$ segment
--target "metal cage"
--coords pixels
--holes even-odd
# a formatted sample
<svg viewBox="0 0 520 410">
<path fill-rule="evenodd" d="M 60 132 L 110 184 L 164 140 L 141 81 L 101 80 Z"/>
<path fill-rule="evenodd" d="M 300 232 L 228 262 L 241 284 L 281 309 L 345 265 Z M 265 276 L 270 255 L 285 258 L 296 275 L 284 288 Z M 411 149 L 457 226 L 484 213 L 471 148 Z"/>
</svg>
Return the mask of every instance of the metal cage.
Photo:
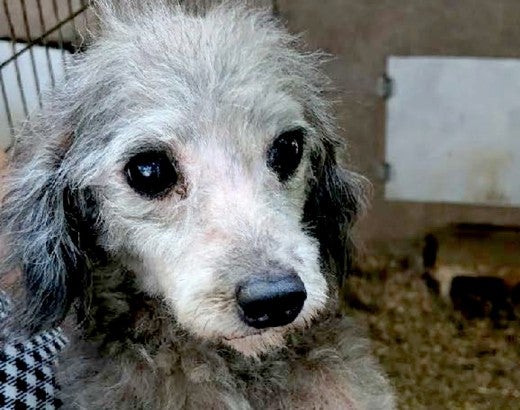
<svg viewBox="0 0 520 410">
<path fill-rule="evenodd" d="M 2 0 L 0 6 L 0 145 L 3 150 L 9 147 L 16 130 L 27 116 L 42 105 L 42 92 L 53 87 L 65 74 L 64 67 L 69 55 L 83 46 L 83 33 L 88 31 L 91 18 L 89 0 Z"/>
</svg>

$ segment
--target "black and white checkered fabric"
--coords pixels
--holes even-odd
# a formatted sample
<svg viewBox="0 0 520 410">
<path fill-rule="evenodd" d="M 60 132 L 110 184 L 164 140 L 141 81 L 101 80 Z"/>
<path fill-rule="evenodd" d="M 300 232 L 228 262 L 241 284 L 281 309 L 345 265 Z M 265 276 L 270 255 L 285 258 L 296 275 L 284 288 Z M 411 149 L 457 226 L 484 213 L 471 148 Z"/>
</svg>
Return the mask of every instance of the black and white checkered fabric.
<svg viewBox="0 0 520 410">
<path fill-rule="evenodd" d="M 0 347 L 0 409 L 44 409 L 49 410 L 59 408 L 61 404 L 56 397 L 56 386 L 54 376 L 54 368 L 57 354 L 66 345 L 67 339 L 59 328 L 37 334 L 28 339 L 9 342 Z M 8 302 L 0 296 L 0 302 L 4 308 L 8 306 Z"/>
</svg>

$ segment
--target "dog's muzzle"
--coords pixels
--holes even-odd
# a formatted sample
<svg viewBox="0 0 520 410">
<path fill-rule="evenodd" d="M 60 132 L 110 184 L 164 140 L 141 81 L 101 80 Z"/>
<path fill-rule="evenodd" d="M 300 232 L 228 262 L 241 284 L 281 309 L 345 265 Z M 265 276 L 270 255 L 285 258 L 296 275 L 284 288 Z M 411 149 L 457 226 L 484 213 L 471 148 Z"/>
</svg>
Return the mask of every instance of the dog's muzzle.
<svg viewBox="0 0 520 410">
<path fill-rule="evenodd" d="M 238 286 L 236 292 L 236 296 L 239 312 L 242 319 L 247 325 L 259 329 L 283 326 L 293 322 L 301 311 L 307 296 L 304 284 L 295 272 L 290 274 L 261 277 L 252 278 Z"/>
</svg>

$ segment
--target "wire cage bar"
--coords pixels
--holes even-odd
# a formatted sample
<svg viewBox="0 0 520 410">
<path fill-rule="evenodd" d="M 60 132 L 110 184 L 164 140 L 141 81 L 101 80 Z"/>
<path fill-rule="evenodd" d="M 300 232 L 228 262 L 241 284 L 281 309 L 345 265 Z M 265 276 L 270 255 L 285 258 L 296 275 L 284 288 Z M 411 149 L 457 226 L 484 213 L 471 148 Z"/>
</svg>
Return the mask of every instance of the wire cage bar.
<svg viewBox="0 0 520 410">
<path fill-rule="evenodd" d="M 65 74 L 64 66 L 69 56 L 84 47 L 83 33 L 88 32 L 91 19 L 90 5 L 88 0 L 0 0 L 0 149 L 8 149 L 17 129 L 31 112 L 42 105 L 42 92 L 55 86 Z"/>
</svg>

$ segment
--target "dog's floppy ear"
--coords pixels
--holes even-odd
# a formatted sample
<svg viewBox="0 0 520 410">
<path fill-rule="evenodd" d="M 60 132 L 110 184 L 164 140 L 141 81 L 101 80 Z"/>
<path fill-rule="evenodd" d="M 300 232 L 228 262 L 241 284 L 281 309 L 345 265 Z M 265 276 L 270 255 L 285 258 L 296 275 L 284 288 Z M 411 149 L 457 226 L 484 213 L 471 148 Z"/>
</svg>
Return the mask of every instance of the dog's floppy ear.
<svg viewBox="0 0 520 410">
<path fill-rule="evenodd" d="M 353 247 L 350 229 L 364 206 L 366 182 L 362 177 L 341 167 L 336 161 L 336 145 L 330 141 L 325 141 L 323 150 L 313 155 L 311 159 L 314 176 L 310 184 L 308 197 L 304 210 L 304 221 L 309 227 L 314 235 L 319 241 L 322 260 L 327 264 L 330 270 L 336 274 L 340 285 L 351 266 Z"/>
<path fill-rule="evenodd" d="M 47 146 L 31 152 L 30 147 L 16 147 L 11 163 L 11 168 L 6 177 L 4 188 L 4 195 L 0 212 L 0 221 L 7 254 L 2 263 L 4 272 L 13 269 L 21 269 L 24 293 L 16 296 L 18 305 L 13 313 L 16 321 L 31 333 L 57 325 L 65 316 L 72 302 L 87 285 L 88 277 L 87 259 L 83 248 L 88 245 L 89 239 L 83 233 L 85 226 L 85 218 L 91 211 L 93 201 L 89 192 L 76 189 L 68 180 L 62 165 L 64 154 L 64 146 L 51 146 L 49 142 Z"/>
</svg>

